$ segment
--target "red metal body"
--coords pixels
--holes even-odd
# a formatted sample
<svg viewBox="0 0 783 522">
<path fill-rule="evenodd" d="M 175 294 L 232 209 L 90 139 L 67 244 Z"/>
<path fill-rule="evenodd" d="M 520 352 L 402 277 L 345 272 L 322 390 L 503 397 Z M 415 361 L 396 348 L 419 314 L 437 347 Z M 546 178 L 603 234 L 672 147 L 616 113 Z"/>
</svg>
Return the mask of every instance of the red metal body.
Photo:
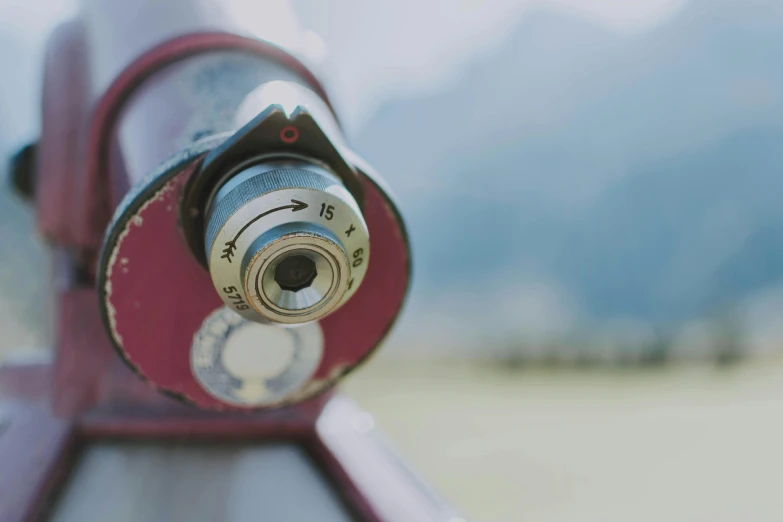
<svg viewBox="0 0 783 522">
<path fill-rule="evenodd" d="M 110 274 L 98 286 L 107 308 L 114 312 L 106 321 L 118 352 L 151 385 L 204 408 L 225 409 L 229 408 L 206 394 L 190 373 L 188 347 L 204 317 L 220 306 L 207 273 L 193 262 L 192 254 L 183 243 L 176 216 L 185 187 L 202 157 L 192 152 L 200 136 L 216 136 L 235 130 L 232 116 L 247 94 L 264 81 L 282 78 L 302 84 L 328 101 L 322 86 L 295 54 L 262 40 L 239 33 L 232 20 L 207 18 L 209 1 L 194 3 L 177 0 L 162 10 L 160 2 L 142 1 L 130 13 L 126 4 L 95 1 L 89 16 L 60 30 L 52 40 L 47 61 L 43 126 L 57 131 L 44 136 L 39 149 L 45 163 L 38 182 L 45 188 L 37 194 L 39 230 L 53 243 L 66 247 L 86 279 L 97 279 L 97 255 L 114 210 L 122 206 L 129 189 L 156 171 L 163 177 L 169 174 L 158 167 L 168 158 L 176 157 L 182 171 L 157 190 L 166 192 L 125 217 L 129 223 L 111 254 L 114 261 L 100 272 Z M 374 255 L 363 284 L 347 305 L 320 322 L 325 340 L 325 356 L 306 387 L 306 397 L 334 384 L 370 355 L 393 324 L 405 296 L 410 271 L 407 241 L 399 217 L 367 166 L 355 158 L 367 203 L 364 207 Z M 111 27 L 122 27 L 127 39 L 101 29 L 96 20 Z M 84 91 L 60 85 L 66 76 Z M 161 19 L 161 11 L 172 20 Z M 118 231 L 123 224 L 111 224 Z"/>
<path fill-rule="evenodd" d="M 101 321 L 95 285 L 95 269 L 102 239 L 115 205 L 141 173 L 176 150 L 178 131 L 156 129 L 147 137 L 134 128 L 133 110 L 142 121 L 146 111 L 160 110 L 160 95 L 153 83 L 146 92 L 135 89 L 163 66 L 205 50 L 238 49 L 262 56 L 271 63 L 282 63 L 317 92 L 324 93 L 314 76 L 297 58 L 275 46 L 247 36 L 198 8 L 209 3 L 172 1 L 170 9 L 150 23 L 143 13 L 157 3 L 147 0 L 133 3 L 97 2 L 89 11 L 94 19 L 70 22 L 59 27 L 50 39 L 46 59 L 43 98 L 43 132 L 39 147 L 36 207 L 40 232 L 52 244 L 55 358 L 53 362 L 21 365 L 7 364 L 0 368 L 0 522 L 28 522 L 45 516 L 83 447 L 98 439 L 268 440 L 285 439 L 303 445 L 332 481 L 356 519 L 374 521 L 457 521 L 450 509 L 431 497 L 369 429 L 357 428 L 356 420 L 367 416 L 346 399 L 327 392 L 294 406 L 262 412 L 203 412 L 162 395 L 141 381 L 115 354 Z M 95 49 L 96 29 L 108 19 L 126 19 L 122 29 L 138 37 L 123 39 L 122 31 L 110 38 L 110 48 Z M 381 276 L 373 283 L 376 296 L 392 293 Z M 135 151 L 135 167 L 119 161 L 123 149 Z M 371 305 L 373 291 L 351 304 L 359 308 Z M 166 111 L 188 110 L 174 103 L 162 103 Z M 366 327 L 388 329 L 388 317 Z M 344 331 L 339 318 L 329 327 Z M 378 255 L 392 259 L 396 254 L 392 251 Z M 368 184 L 368 198 L 378 197 Z M 368 215 L 369 222 L 383 217 Z M 357 346 L 348 338 L 346 346 Z"/>
</svg>

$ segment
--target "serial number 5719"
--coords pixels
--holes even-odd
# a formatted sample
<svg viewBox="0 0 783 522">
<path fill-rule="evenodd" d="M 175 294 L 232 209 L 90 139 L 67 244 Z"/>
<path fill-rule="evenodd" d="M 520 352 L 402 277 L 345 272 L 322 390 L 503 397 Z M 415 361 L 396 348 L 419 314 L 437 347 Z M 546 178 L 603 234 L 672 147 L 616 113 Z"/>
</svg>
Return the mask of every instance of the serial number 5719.
<svg viewBox="0 0 783 522">
<path fill-rule="evenodd" d="M 225 293 L 227 298 L 231 300 L 232 306 L 238 310 L 247 310 L 249 307 L 245 302 L 235 286 L 223 287 L 223 292 Z"/>
</svg>

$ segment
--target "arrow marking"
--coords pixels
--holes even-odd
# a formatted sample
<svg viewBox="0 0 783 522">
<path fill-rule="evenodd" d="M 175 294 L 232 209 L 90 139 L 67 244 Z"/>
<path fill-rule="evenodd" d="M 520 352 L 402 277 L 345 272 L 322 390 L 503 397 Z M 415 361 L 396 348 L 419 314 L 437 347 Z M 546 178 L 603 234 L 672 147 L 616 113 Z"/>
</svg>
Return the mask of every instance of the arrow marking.
<svg viewBox="0 0 783 522">
<path fill-rule="evenodd" d="M 226 247 L 223 251 L 223 255 L 221 257 L 231 263 L 236 250 L 236 243 L 242 233 L 254 223 L 264 217 L 275 212 L 287 209 L 292 209 L 292 213 L 306 209 L 309 205 L 299 200 L 291 199 L 292 204 L 279 207 L 272 209 L 260 214 L 249 221 L 239 230 L 233 239 L 225 243 Z"/>
</svg>

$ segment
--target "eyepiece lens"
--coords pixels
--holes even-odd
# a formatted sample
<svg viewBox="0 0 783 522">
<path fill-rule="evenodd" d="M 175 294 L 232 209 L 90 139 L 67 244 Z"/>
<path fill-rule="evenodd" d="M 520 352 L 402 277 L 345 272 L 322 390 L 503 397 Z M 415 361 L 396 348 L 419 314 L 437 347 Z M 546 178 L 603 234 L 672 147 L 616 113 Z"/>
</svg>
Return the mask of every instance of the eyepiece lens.
<svg viewBox="0 0 783 522">
<path fill-rule="evenodd" d="M 284 258 L 276 267 L 274 278 L 282 290 L 287 290 L 293 292 L 297 292 L 310 286 L 317 276 L 316 263 L 308 257 L 302 254 L 293 254 Z"/>
</svg>

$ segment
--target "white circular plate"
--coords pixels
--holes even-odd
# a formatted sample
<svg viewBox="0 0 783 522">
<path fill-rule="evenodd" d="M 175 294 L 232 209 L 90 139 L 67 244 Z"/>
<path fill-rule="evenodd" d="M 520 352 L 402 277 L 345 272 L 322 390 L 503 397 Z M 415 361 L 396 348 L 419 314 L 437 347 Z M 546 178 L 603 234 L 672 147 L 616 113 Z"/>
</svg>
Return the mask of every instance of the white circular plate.
<svg viewBox="0 0 783 522">
<path fill-rule="evenodd" d="M 269 406 L 286 402 L 306 385 L 317 369 L 322 359 L 324 342 L 320 326 L 315 322 L 292 328 L 257 323 L 246 320 L 226 307 L 222 307 L 206 317 L 193 339 L 190 351 L 191 369 L 196 379 L 205 391 L 214 397 L 229 404 L 246 407 Z"/>
</svg>

